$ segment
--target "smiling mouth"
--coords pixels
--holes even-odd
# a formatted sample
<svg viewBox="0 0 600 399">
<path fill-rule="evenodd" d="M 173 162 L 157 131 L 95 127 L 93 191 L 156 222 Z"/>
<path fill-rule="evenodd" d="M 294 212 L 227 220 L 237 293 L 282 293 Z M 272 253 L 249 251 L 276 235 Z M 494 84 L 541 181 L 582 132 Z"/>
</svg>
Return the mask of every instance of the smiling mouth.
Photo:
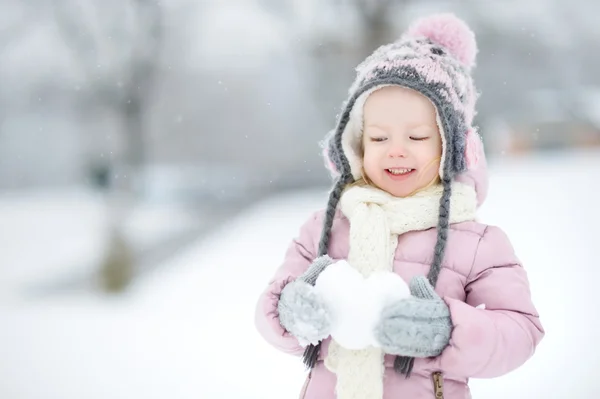
<svg viewBox="0 0 600 399">
<path fill-rule="evenodd" d="M 397 176 L 404 175 L 408 174 L 414 171 L 416 169 L 408 168 L 395 168 L 391 169 L 386 169 L 386 171 L 390 174 Z"/>
<path fill-rule="evenodd" d="M 411 168 L 394 168 L 392 169 L 385 169 L 386 176 L 391 180 L 394 181 L 400 182 L 411 178 L 413 174 L 415 174 L 416 170 Z"/>
</svg>

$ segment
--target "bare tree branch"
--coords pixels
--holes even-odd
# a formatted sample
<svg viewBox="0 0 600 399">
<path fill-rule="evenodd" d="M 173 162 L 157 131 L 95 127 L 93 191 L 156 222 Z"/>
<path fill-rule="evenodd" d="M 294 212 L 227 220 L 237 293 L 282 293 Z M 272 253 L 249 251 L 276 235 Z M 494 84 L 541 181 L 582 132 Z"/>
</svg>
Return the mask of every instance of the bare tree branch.
<svg viewBox="0 0 600 399">
<path fill-rule="evenodd" d="M 133 46 L 133 56 L 131 68 L 129 70 L 129 75 L 130 93 L 135 93 L 142 99 L 150 95 L 150 91 L 153 86 L 158 66 L 158 60 L 163 44 L 164 29 L 163 24 L 163 12 L 161 7 L 156 1 L 150 0 L 134 0 L 141 30 L 144 34 L 142 38 L 138 36 L 136 41 Z M 141 39 L 147 38 L 146 42 Z"/>
<path fill-rule="evenodd" d="M 11 42 L 15 42 L 24 37 L 31 31 L 31 26 L 36 24 L 39 13 L 35 13 L 32 5 L 23 0 L 18 2 L 9 2 L 6 4 L 2 4 L 2 12 L 0 15 L 0 51 L 4 51 Z"/>
<path fill-rule="evenodd" d="M 361 57 L 368 55 L 376 48 L 392 39 L 390 36 L 391 28 L 388 16 L 393 6 L 407 7 L 411 0 L 352 0 L 362 19 L 365 30 L 364 39 L 361 48 Z"/>
<path fill-rule="evenodd" d="M 87 80 L 93 80 L 91 71 L 95 70 L 97 63 L 97 53 L 98 43 L 87 27 L 83 26 L 81 15 L 83 11 L 80 3 L 74 4 L 70 1 L 66 0 L 53 0 L 52 11 L 57 22 L 57 26 L 62 35 L 63 39 L 76 55 L 74 59 Z"/>
<path fill-rule="evenodd" d="M 29 25 L 23 20 L 22 20 L 17 23 L 14 23 L 8 27 L 2 27 L 2 36 L 0 36 L 0 50 L 4 50 L 10 42 L 14 42 L 25 35 L 29 29 Z"/>
<path fill-rule="evenodd" d="M 384 20 L 386 15 L 390 8 L 394 0 L 355 0 L 355 4 L 361 15 L 366 22 L 368 26 L 372 26 Z M 402 1 L 402 3 L 406 3 L 408 1 Z"/>
</svg>

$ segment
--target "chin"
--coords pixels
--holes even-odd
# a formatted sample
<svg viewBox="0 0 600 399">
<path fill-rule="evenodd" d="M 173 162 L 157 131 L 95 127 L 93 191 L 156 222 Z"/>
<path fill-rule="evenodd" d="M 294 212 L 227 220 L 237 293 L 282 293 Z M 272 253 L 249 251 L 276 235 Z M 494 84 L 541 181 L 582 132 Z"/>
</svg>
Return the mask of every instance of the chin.
<svg viewBox="0 0 600 399">
<path fill-rule="evenodd" d="M 415 190 L 396 190 L 394 191 L 390 191 L 389 193 L 394 196 L 397 197 L 402 198 L 410 196 L 410 194 Z"/>
<path fill-rule="evenodd" d="M 413 187 L 404 186 L 402 187 L 391 187 L 388 185 L 383 185 L 379 187 L 393 196 L 403 198 L 409 196 L 416 189 Z"/>
</svg>

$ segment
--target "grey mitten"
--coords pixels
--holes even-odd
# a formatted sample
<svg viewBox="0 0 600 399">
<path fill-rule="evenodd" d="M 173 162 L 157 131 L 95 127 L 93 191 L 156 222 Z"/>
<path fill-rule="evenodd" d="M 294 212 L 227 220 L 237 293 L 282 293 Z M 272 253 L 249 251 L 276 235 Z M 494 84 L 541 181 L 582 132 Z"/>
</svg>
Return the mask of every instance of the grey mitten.
<svg viewBox="0 0 600 399">
<path fill-rule="evenodd" d="M 385 353 L 413 357 L 431 357 L 438 356 L 449 343 L 452 329 L 452 323 L 449 310 L 446 304 L 435 292 L 428 280 L 423 276 L 417 276 L 411 280 L 410 285 L 411 297 L 396 302 L 386 307 L 382 312 L 381 318 L 375 330 L 375 335 Z"/>
<path fill-rule="evenodd" d="M 316 293 L 314 285 L 319 274 L 328 266 L 334 262 L 331 258 L 325 255 L 316 259 L 310 266 L 307 271 L 295 280 L 286 285 L 282 290 L 278 304 L 279 321 L 282 326 L 299 340 L 302 345 L 311 344 L 315 345 L 330 334 L 331 324 L 331 315 L 322 298 Z"/>
</svg>

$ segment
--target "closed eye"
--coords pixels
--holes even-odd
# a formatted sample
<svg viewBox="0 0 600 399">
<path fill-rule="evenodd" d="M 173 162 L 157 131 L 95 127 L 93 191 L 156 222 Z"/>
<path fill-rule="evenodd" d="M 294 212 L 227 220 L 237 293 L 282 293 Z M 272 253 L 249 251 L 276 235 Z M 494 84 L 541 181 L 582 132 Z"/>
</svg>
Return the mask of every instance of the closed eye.
<svg viewBox="0 0 600 399">
<path fill-rule="evenodd" d="M 374 142 L 381 142 L 386 140 L 386 138 L 384 137 L 371 137 L 371 141 Z"/>
<path fill-rule="evenodd" d="M 429 137 L 415 137 L 411 136 L 410 139 L 414 141 L 424 141 L 429 139 Z"/>
</svg>

